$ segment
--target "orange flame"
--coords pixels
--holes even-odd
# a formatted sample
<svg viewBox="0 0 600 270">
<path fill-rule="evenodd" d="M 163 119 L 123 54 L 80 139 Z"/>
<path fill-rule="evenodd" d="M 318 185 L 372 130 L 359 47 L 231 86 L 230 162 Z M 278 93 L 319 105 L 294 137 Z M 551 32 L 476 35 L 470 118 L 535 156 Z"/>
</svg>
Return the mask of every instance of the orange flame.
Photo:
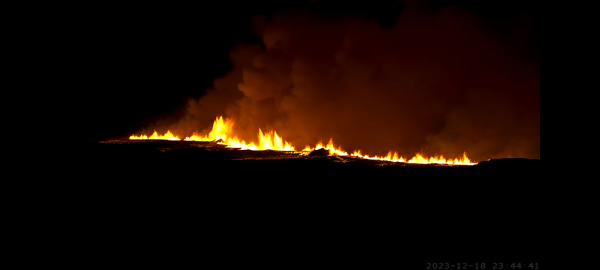
<svg viewBox="0 0 600 270">
<path fill-rule="evenodd" d="M 183 140 L 188 141 L 214 141 L 221 140 L 226 141 L 233 131 L 233 121 L 229 119 L 225 119 L 221 116 L 216 118 L 213 124 L 213 128 L 207 136 L 202 136 L 196 133 L 194 133 L 191 137 L 187 137 Z"/>
<path fill-rule="evenodd" d="M 229 148 L 239 148 L 243 150 L 264 150 L 287 151 L 295 152 L 294 146 L 284 140 L 274 131 L 263 132 L 260 128 L 258 134 L 258 145 L 253 142 L 247 143 L 243 140 L 238 139 L 233 130 L 234 121 L 220 116 L 214 121 L 212 129 L 208 135 L 202 136 L 196 132 L 191 136 L 184 139 L 186 141 L 215 141 Z M 419 164 L 434 164 L 457 165 L 476 165 L 467 156 L 465 152 L 461 158 L 447 159 L 442 156 L 431 157 L 427 158 L 420 154 L 416 154 L 414 157 L 407 161 L 396 152 L 389 151 L 386 156 L 370 156 L 362 153 L 361 150 L 357 150 L 350 154 L 346 153 L 339 145 L 336 149 L 332 137 L 325 146 L 320 140 L 313 149 L 307 144 L 304 149 L 297 153 L 304 155 L 312 151 L 320 149 L 328 150 L 330 156 L 347 156 L 364 159 L 385 161 L 392 162 L 404 162 Z M 131 140 L 182 140 L 168 131 L 163 135 L 158 135 L 156 131 L 150 136 L 143 135 L 137 136 L 133 135 L 128 138 Z"/>
<path fill-rule="evenodd" d="M 247 143 L 243 140 L 239 140 L 237 136 L 233 136 L 233 128 L 234 122 L 231 120 L 220 116 L 214 121 L 212 131 L 206 136 L 202 136 L 196 133 L 190 137 L 186 137 L 184 141 L 212 141 L 223 140 L 219 144 L 224 144 L 231 148 L 240 148 L 243 150 L 266 150 L 289 151 L 295 151 L 294 147 L 289 143 L 285 141 L 274 131 L 263 132 L 263 131 L 259 129 L 258 138 L 259 142 L 257 145 L 253 142 Z"/>
<path fill-rule="evenodd" d="M 476 163 L 471 162 L 471 160 L 467 157 L 466 153 L 463 153 L 463 157 L 461 159 L 457 158 L 456 157 L 453 161 L 452 159 L 448 159 L 448 160 L 443 157 L 443 155 L 438 157 L 431 157 L 428 159 L 424 157 L 420 154 L 415 154 L 417 155 L 407 162 L 409 163 L 424 164 L 435 164 L 458 165 L 475 165 Z"/>
<path fill-rule="evenodd" d="M 320 149 L 324 149 L 329 151 L 329 155 L 346 156 L 350 155 L 347 152 L 343 151 L 341 147 L 335 148 L 334 144 L 332 138 L 325 147 L 320 140 L 314 148 L 312 148 L 308 145 L 301 151 L 304 152 L 309 152 Z"/>
<path fill-rule="evenodd" d="M 392 153 L 392 151 L 389 151 L 387 155 L 385 157 L 381 156 L 377 156 L 371 157 L 368 155 L 362 155 L 361 151 L 359 149 L 358 151 L 354 151 L 350 156 L 366 159 L 374 160 L 378 160 L 394 162 L 405 162 L 405 160 L 403 157 L 399 157 L 397 153 L 397 152 Z"/>
<path fill-rule="evenodd" d="M 175 136 L 169 131 L 167 131 L 167 133 L 163 135 L 158 135 L 157 131 L 155 130 L 151 136 L 149 137 L 145 135 L 135 136 L 136 135 L 132 135 L 128 138 L 131 140 L 149 140 L 147 139 L 156 140 L 170 140 L 174 141 L 181 140 L 179 137 Z"/>
</svg>

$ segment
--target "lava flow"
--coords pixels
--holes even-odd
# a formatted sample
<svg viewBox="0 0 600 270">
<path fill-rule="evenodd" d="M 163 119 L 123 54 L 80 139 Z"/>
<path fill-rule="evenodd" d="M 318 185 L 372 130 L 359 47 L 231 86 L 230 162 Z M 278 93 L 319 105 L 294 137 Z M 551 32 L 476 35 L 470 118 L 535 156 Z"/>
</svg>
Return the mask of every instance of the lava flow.
<svg viewBox="0 0 600 270">
<path fill-rule="evenodd" d="M 238 139 L 233 130 L 234 122 L 230 119 L 219 116 L 214 122 L 211 132 L 207 135 L 203 136 L 197 132 L 183 140 L 188 141 L 210 141 L 225 145 L 229 148 L 238 148 L 244 150 L 264 150 L 287 151 L 293 152 L 305 155 L 315 150 L 322 149 L 328 150 L 330 156 L 345 156 L 364 159 L 394 162 L 404 162 L 418 164 L 434 164 L 457 165 L 476 165 L 467 156 L 465 152 L 461 158 L 447 159 L 442 156 L 427 158 L 419 154 L 407 161 L 404 157 L 400 157 L 396 152 L 389 151 L 386 156 L 371 156 L 364 154 L 359 150 L 355 151 L 350 154 L 342 150 L 341 146 L 335 147 L 332 139 L 324 146 L 321 141 L 313 148 L 307 145 L 302 151 L 296 151 L 294 147 L 290 143 L 285 141 L 274 131 L 263 132 L 260 128 L 258 134 L 258 143 L 251 142 L 247 143 L 243 140 Z M 175 136 L 169 131 L 163 135 L 158 135 L 156 131 L 150 136 L 143 135 L 137 136 L 133 135 L 128 138 L 131 140 L 181 140 L 179 137 Z"/>
</svg>

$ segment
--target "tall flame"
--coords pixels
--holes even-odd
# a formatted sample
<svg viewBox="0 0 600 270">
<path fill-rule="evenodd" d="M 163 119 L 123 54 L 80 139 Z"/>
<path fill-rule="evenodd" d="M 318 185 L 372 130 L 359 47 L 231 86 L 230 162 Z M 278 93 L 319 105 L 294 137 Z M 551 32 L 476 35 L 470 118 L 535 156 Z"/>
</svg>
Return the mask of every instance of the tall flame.
<svg viewBox="0 0 600 270">
<path fill-rule="evenodd" d="M 225 119 L 221 116 L 214 121 L 212 131 L 206 136 L 202 136 L 196 133 L 191 136 L 184 139 L 186 141 L 223 141 L 219 144 L 224 144 L 232 148 L 240 148 L 243 150 L 266 150 L 289 151 L 295 151 L 294 147 L 289 143 L 285 141 L 274 131 L 264 132 L 259 128 L 258 139 L 259 143 L 257 145 L 253 142 L 247 143 L 244 141 L 237 138 L 237 136 L 233 136 L 233 128 L 234 122 L 229 119 Z"/>
<path fill-rule="evenodd" d="M 191 137 L 187 137 L 183 140 L 188 141 L 216 141 L 220 140 L 225 141 L 229 138 L 233 131 L 233 126 L 234 122 L 227 118 L 225 119 L 221 116 L 216 118 L 213 124 L 213 128 L 207 136 L 202 136 L 195 132 Z"/>
<path fill-rule="evenodd" d="M 289 143 L 283 140 L 276 132 L 272 131 L 266 132 L 268 133 L 263 133 L 261 129 L 259 129 L 259 143 L 258 150 L 267 150 L 290 151 L 295 151 L 295 148 Z"/>
<path fill-rule="evenodd" d="M 426 157 L 421 154 L 417 154 L 412 158 L 407 161 L 396 152 L 389 151 L 386 156 L 370 156 L 366 154 L 362 154 L 361 150 L 357 150 L 350 154 L 342 150 L 341 146 L 335 147 L 332 137 L 325 146 L 320 140 L 313 149 L 308 144 L 301 152 L 296 152 L 294 146 L 287 142 L 274 131 L 272 130 L 264 132 L 259 128 L 258 135 L 258 143 L 251 142 L 247 144 L 244 140 L 240 140 L 234 133 L 233 127 L 234 123 L 233 120 L 220 116 L 214 121 L 212 129 L 208 135 L 202 136 L 196 132 L 183 140 L 188 141 L 213 141 L 223 145 L 229 148 L 239 148 L 243 150 L 265 150 L 288 151 L 304 154 L 320 149 L 324 149 L 328 151 L 330 156 L 347 156 L 364 159 L 394 162 L 404 162 L 419 164 L 434 164 L 457 165 L 476 165 L 467 156 L 465 152 L 461 158 L 447 159 L 442 156 Z M 163 135 L 158 135 L 156 131 L 150 136 L 142 135 L 138 136 L 132 135 L 128 138 L 131 140 L 182 140 L 168 131 Z"/>
</svg>

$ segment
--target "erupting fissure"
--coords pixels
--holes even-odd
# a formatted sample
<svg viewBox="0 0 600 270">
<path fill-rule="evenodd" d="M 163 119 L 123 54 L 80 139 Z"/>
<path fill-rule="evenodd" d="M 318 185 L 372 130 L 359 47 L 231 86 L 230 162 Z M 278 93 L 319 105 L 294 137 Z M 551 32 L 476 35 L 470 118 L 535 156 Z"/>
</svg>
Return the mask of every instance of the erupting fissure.
<svg viewBox="0 0 600 270">
<path fill-rule="evenodd" d="M 179 137 L 175 136 L 169 131 L 167 131 L 167 133 L 163 135 L 159 135 L 155 130 L 154 132 L 151 136 L 143 135 L 137 136 L 133 135 L 128 138 L 131 140 L 168 140 L 177 141 L 181 140 Z"/>
<path fill-rule="evenodd" d="M 258 134 L 258 143 L 251 142 L 247 143 L 236 136 L 233 129 L 234 122 L 230 119 L 220 116 L 214 121 L 212 129 L 208 135 L 203 136 L 196 132 L 192 135 L 184 139 L 184 141 L 197 141 L 216 142 L 230 148 L 238 148 L 244 150 L 263 150 L 290 151 L 305 155 L 315 150 L 322 149 L 328 150 L 330 156 L 346 156 L 363 159 L 376 160 L 395 162 L 405 162 L 419 164 L 435 164 L 458 165 L 476 165 L 467 156 L 465 152 L 461 158 L 447 159 L 442 156 L 431 157 L 427 158 L 420 154 L 417 154 L 409 160 L 399 156 L 397 152 L 389 151 L 386 156 L 370 156 L 362 153 L 360 149 L 350 154 L 342 150 L 341 146 L 335 147 L 332 139 L 325 145 L 320 142 L 313 148 L 308 145 L 301 151 L 296 151 L 294 147 L 290 143 L 285 141 L 274 131 L 263 132 L 260 128 Z M 137 136 L 133 135 L 128 138 L 131 140 L 182 140 L 177 136 L 173 135 L 169 130 L 165 135 L 160 135 L 156 131 L 150 136 L 143 135 Z"/>
</svg>

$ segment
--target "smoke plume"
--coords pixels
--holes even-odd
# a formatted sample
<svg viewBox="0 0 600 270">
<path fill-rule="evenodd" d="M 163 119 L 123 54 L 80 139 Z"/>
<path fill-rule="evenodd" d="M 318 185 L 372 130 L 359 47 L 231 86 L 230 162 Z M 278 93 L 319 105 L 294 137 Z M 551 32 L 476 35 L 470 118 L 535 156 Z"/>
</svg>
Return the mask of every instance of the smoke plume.
<svg viewBox="0 0 600 270">
<path fill-rule="evenodd" d="M 287 141 L 299 148 L 332 138 L 347 151 L 358 149 L 374 152 L 393 150 L 404 156 L 412 156 L 417 152 L 459 157 L 465 150 L 473 160 L 506 157 L 540 158 L 540 79 L 539 60 L 520 45 L 527 36 L 527 21 L 520 21 L 503 33 L 496 31 L 474 12 L 456 7 L 433 9 L 409 2 L 399 15 L 394 26 L 383 28 L 378 22 L 354 16 L 326 16 L 308 9 L 298 12 L 284 12 L 268 20 L 264 17 L 253 17 L 254 30 L 262 39 L 263 45 L 240 45 L 229 54 L 234 67 L 225 77 L 218 78 L 205 96 L 189 103 L 186 116 L 168 128 L 176 134 L 186 135 L 208 128 L 218 115 L 235 118 L 237 131 L 245 141 L 255 140 L 258 129 L 274 129 Z"/>
</svg>

